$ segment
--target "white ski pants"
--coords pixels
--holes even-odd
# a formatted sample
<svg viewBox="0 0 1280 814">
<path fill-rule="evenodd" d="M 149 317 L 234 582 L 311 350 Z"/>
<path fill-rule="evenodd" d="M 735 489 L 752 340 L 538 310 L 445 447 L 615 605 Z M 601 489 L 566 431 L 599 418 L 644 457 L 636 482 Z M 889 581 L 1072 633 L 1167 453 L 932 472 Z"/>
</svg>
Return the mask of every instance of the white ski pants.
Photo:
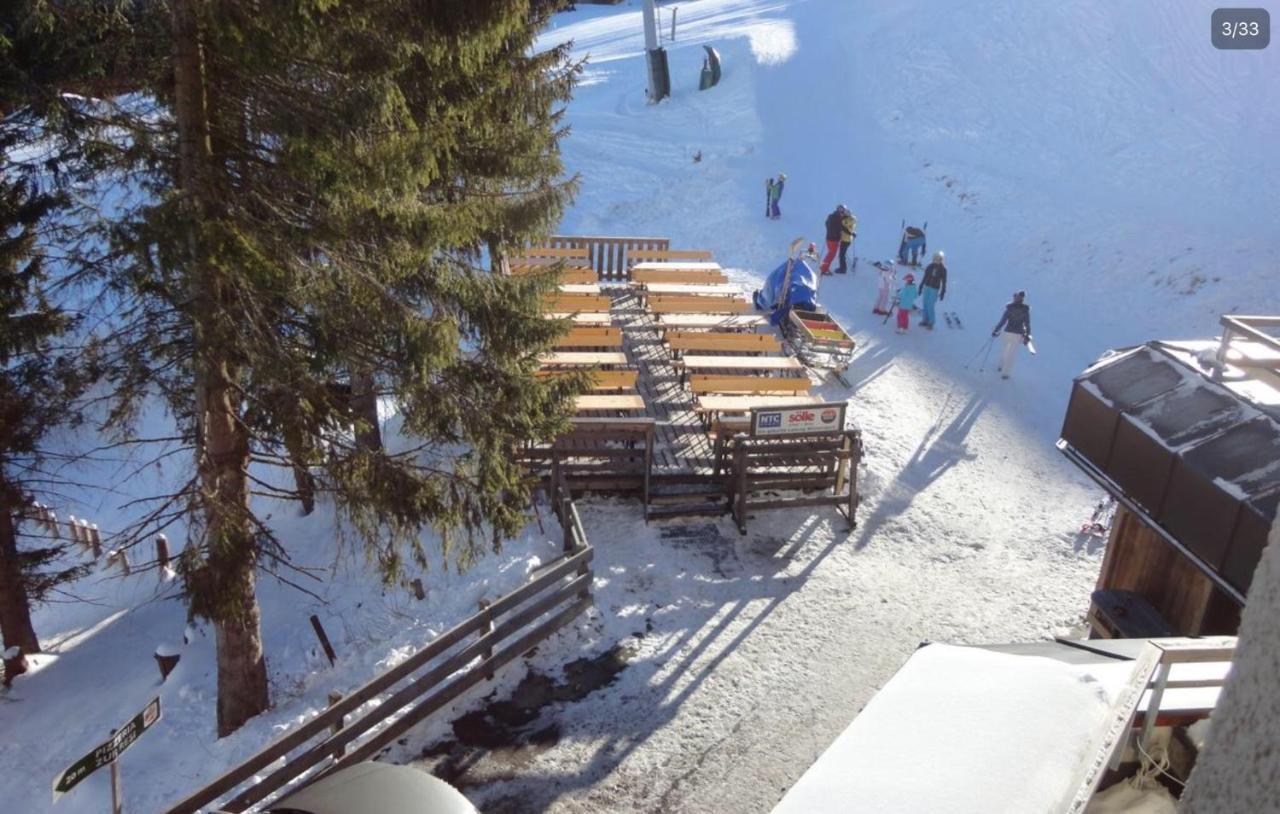
<svg viewBox="0 0 1280 814">
<path fill-rule="evenodd" d="M 1006 376 L 1010 375 L 1019 350 L 1024 345 L 1024 340 L 1021 334 L 1006 331 L 1001 334 L 1002 349 L 999 369 L 1002 375 Z"/>
</svg>

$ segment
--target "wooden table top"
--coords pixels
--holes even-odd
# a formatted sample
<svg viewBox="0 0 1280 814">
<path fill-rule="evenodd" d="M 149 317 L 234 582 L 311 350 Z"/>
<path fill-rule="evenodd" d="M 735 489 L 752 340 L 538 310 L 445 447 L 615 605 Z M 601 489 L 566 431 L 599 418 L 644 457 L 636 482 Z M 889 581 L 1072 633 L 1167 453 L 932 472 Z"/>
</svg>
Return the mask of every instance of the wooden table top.
<svg viewBox="0 0 1280 814">
<path fill-rule="evenodd" d="M 804 365 L 793 357 L 712 356 L 704 355 L 685 355 L 682 360 L 683 366 L 689 370 L 712 369 L 786 370 L 804 370 Z"/>
<path fill-rule="evenodd" d="M 728 315 L 706 314 L 660 314 L 657 318 L 660 327 L 664 329 L 678 329 L 691 328 L 696 329 L 737 330 L 754 329 L 768 326 L 768 319 L 762 315 L 754 314 Z"/>
<path fill-rule="evenodd" d="M 631 267 L 633 270 L 721 270 L 721 266 L 717 263 L 712 261 L 653 261 L 638 263 Z"/>
<path fill-rule="evenodd" d="M 575 398 L 575 407 L 577 412 L 596 411 L 635 411 L 642 412 L 646 409 L 643 398 L 638 395 L 580 395 Z"/>
<path fill-rule="evenodd" d="M 549 319 L 571 319 L 577 325 L 608 325 L 612 324 L 612 315 L 608 313 L 546 313 L 542 316 Z"/>
<path fill-rule="evenodd" d="M 686 294 L 702 296 L 742 296 L 744 292 L 740 286 L 727 283 L 710 283 L 706 284 L 692 283 L 642 283 L 646 292 L 652 294 Z"/>
<path fill-rule="evenodd" d="M 601 294 L 601 287 L 595 283 L 563 283 L 558 286 L 558 290 L 563 293 L 584 294 Z"/>
<path fill-rule="evenodd" d="M 541 355 L 538 362 L 545 367 L 581 367 L 619 365 L 626 365 L 626 355 L 621 352 L 554 352 Z"/>
<path fill-rule="evenodd" d="M 746 412 L 756 408 L 817 405 L 823 403 L 821 399 L 795 395 L 789 396 L 728 395 L 724 396 L 706 395 L 697 397 L 696 402 L 699 410 L 705 412 Z"/>
</svg>

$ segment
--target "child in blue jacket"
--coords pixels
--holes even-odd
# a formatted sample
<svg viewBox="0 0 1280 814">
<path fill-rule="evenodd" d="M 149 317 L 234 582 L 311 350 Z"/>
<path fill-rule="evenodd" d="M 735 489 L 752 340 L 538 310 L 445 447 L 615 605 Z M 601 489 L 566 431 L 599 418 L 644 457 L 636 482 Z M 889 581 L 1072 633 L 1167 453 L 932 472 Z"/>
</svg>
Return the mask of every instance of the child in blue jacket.
<svg viewBox="0 0 1280 814">
<path fill-rule="evenodd" d="M 914 309 L 916 299 L 919 294 L 919 290 L 915 284 L 913 274 L 909 273 L 904 276 L 904 284 L 897 294 L 898 309 L 897 320 L 897 333 L 904 334 L 908 331 L 910 312 Z"/>
</svg>

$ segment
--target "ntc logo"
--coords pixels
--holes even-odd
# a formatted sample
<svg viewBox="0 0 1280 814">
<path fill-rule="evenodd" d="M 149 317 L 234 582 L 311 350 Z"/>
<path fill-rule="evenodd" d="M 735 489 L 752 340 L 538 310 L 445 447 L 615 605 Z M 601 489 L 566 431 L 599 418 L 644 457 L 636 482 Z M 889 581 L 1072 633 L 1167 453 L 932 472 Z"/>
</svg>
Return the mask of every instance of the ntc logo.
<svg viewBox="0 0 1280 814">
<path fill-rule="evenodd" d="M 776 428 L 781 426 L 781 413 L 775 412 L 763 413 L 758 415 L 759 427 L 764 428 Z"/>
<path fill-rule="evenodd" d="M 812 422 L 815 418 L 815 414 L 808 411 L 800 411 L 796 412 L 792 412 L 787 419 L 789 423 L 805 423 Z"/>
</svg>

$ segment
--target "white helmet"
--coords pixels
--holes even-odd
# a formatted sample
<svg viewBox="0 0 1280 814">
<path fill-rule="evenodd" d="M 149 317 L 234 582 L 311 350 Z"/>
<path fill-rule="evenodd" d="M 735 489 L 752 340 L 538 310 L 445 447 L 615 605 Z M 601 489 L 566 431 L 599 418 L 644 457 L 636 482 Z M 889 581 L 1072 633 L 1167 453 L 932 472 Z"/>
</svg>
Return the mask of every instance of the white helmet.
<svg viewBox="0 0 1280 814">
<path fill-rule="evenodd" d="M 944 259 L 944 252 L 940 250 L 935 252 L 933 256 L 933 260 L 937 262 L 942 262 Z"/>
</svg>

